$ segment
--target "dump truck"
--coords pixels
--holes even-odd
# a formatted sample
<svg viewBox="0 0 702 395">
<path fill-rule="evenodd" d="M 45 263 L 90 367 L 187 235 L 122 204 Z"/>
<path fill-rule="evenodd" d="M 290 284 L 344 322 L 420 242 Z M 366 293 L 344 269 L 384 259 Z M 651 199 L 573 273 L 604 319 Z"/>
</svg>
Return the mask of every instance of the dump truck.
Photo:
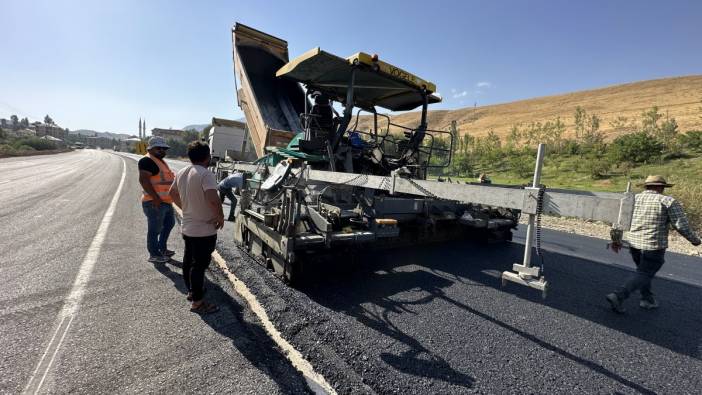
<svg viewBox="0 0 702 395">
<path fill-rule="evenodd" d="M 454 125 L 450 130 L 431 129 L 427 123 L 428 106 L 441 101 L 434 83 L 368 53 L 360 52 L 347 57 L 340 57 L 316 47 L 290 61 L 287 41 L 238 23 L 232 29 L 233 53 L 238 104 L 244 112 L 258 159 L 252 163 L 238 162 L 233 167 L 246 175 L 246 187 L 241 188 L 234 226 L 234 240 L 286 281 L 293 283 L 306 274 L 305 263 L 312 257 L 339 254 L 354 248 L 389 248 L 403 245 L 469 238 L 491 241 L 509 241 L 522 213 L 529 216 L 524 261 L 503 274 L 503 282 L 513 281 L 546 292 L 547 282 L 537 266 L 530 264 L 534 239 L 541 214 L 552 214 L 606 221 L 614 224 L 613 236 L 629 228 L 633 204 L 632 193 L 601 193 L 547 189 L 539 184 L 545 146 L 539 146 L 533 184 L 529 187 L 491 184 L 442 182 L 426 179 L 431 170 L 449 166 L 457 132 Z M 387 112 L 417 110 L 421 112 L 418 126 L 408 127 L 393 123 Z M 439 139 L 449 144 L 436 144 Z"/>
<path fill-rule="evenodd" d="M 209 143 L 211 152 L 211 156 L 214 161 L 220 161 L 224 160 L 235 161 L 251 161 L 257 158 L 256 154 L 251 146 L 252 144 L 248 133 L 248 129 L 245 122 L 244 122 L 213 117 L 209 134 Z"/>
</svg>

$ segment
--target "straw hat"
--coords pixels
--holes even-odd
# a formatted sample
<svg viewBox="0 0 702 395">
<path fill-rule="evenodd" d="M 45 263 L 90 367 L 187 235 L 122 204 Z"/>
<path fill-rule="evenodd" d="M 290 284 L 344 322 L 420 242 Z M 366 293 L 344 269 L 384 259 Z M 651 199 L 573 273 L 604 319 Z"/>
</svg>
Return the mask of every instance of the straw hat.
<svg viewBox="0 0 702 395">
<path fill-rule="evenodd" d="M 645 186 L 656 186 L 671 187 L 675 184 L 668 184 L 663 176 L 657 175 L 648 175 L 643 184 Z"/>
</svg>

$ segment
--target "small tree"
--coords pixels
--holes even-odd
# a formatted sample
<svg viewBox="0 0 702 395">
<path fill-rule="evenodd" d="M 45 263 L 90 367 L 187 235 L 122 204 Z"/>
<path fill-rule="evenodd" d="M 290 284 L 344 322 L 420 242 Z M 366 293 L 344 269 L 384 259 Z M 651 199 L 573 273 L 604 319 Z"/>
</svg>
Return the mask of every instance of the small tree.
<svg viewBox="0 0 702 395">
<path fill-rule="evenodd" d="M 213 127 L 213 125 L 208 125 L 208 126 L 204 128 L 200 136 L 202 140 L 209 142 L 209 138 L 210 132 Z"/>
<path fill-rule="evenodd" d="M 584 165 L 592 179 L 600 179 L 605 178 L 608 174 L 611 168 L 611 162 L 606 159 L 604 155 L 592 154 L 585 159 Z"/>
<path fill-rule="evenodd" d="M 510 152 L 514 151 L 518 147 L 519 147 L 522 136 L 518 126 L 513 124 L 506 139 L 505 148 Z"/>
<path fill-rule="evenodd" d="M 10 118 L 11 120 L 11 124 L 12 130 L 18 130 L 19 128 L 19 120 L 18 116 L 13 114 Z"/>
<path fill-rule="evenodd" d="M 585 110 L 581 106 L 577 106 L 574 114 L 575 134 L 576 140 L 582 142 L 585 134 L 586 125 L 586 121 L 587 115 Z"/>
<path fill-rule="evenodd" d="M 664 145 L 654 137 L 644 131 L 617 137 L 612 143 L 609 150 L 610 157 L 614 163 L 650 163 L 660 159 Z"/>
<path fill-rule="evenodd" d="M 657 135 L 660 129 L 658 122 L 664 116 L 659 113 L 659 109 L 657 106 L 653 106 L 652 108 L 642 113 L 642 131 L 648 133 L 652 135 Z"/>
<path fill-rule="evenodd" d="M 587 113 L 581 106 L 576 107 L 574 116 L 575 120 L 575 131 L 576 139 L 581 145 L 584 151 L 592 151 L 600 153 L 604 151 L 604 136 L 600 130 L 601 118 L 595 114 L 589 115 Z"/>
<path fill-rule="evenodd" d="M 530 176 L 534 168 L 535 161 L 535 157 L 525 153 L 509 156 L 509 165 L 512 171 L 517 174 L 521 178 L 525 178 Z"/>
<path fill-rule="evenodd" d="M 678 139 L 682 147 L 698 152 L 702 152 L 702 131 L 689 131 L 686 133 L 678 136 Z"/>
<path fill-rule="evenodd" d="M 461 154 L 453 158 L 451 166 L 451 173 L 460 176 L 467 176 L 472 177 L 474 172 L 474 165 L 472 161 L 469 156 L 464 154 Z"/>
<path fill-rule="evenodd" d="M 678 125 L 675 119 L 670 117 L 666 113 L 666 118 L 661 124 L 658 132 L 658 136 L 659 140 L 663 143 L 668 151 L 671 152 L 677 151 L 679 149 L 676 137 L 678 133 Z"/>
<path fill-rule="evenodd" d="M 20 122 L 20 126 L 23 128 L 27 128 L 29 127 L 29 123 L 28 118 L 24 117 Z"/>
<path fill-rule="evenodd" d="M 195 129 L 190 129 L 185 131 L 184 141 L 187 143 L 185 144 L 195 141 L 199 140 L 200 136 L 200 133 Z"/>
<path fill-rule="evenodd" d="M 48 125 L 53 125 L 54 123 L 53 119 L 47 114 L 44 119 L 44 123 Z"/>
<path fill-rule="evenodd" d="M 168 151 L 168 155 L 172 157 L 185 157 L 187 154 L 186 149 L 187 151 L 187 143 L 180 139 L 174 138 L 170 138 L 165 141 L 170 147 Z"/>
</svg>

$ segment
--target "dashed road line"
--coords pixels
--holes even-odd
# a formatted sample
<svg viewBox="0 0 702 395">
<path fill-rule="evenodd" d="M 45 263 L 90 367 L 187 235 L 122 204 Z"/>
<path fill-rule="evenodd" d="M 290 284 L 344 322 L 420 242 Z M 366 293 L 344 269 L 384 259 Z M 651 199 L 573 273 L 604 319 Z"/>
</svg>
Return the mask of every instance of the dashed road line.
<svg viewBox="0 0 702 395">
<path fill-rule="evenodd" d="M 70 292 L 57 318 L 53 335 L 28 382 L 23 391 L 24 394 L 37 394 L 41 389 L 65 338 L 85 293 L 87 284 L 98 258 L 119 199 L 126 176 L 126 163 L 122 158 L 122 173 L 119 185 L 113 197 L 85 256 Z"/>
</svg>

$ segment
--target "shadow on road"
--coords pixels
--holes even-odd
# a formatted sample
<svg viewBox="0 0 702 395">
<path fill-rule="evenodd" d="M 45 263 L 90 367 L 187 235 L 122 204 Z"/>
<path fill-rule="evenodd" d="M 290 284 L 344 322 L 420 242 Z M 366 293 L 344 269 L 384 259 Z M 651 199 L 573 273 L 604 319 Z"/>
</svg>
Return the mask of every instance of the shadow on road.
<svg viewBox="0 0 702 395">
<path fill-rule="evenodd" d="M 472 385 L 473 379 L 455 370 L 440 357 L 431 354 L 421 342 L 398 328 L 388 317 L 393 313 L 411 313 L 411 306 L 425 304 L 440 299 L 505 329 L 546 349 L 642 393 L 652 393 L 648 389 L 623 377 L 595 362 L 585 359 L 494 317 L 489 311 L 480 311 L 464 302 L 453 299 L 447 295 L 446 290 L 457 283 L 463 286 L 501 288 L 499 273 L 510 269 L 513 262 L 521 262 L 523 247 L 517 244 L 482 245 L 465 243 L 369 253 L 354 254 L 353 262 L 334 262 L 334 266 L 317 264 L 305 268 L 307 280 L 298 287 L 317 303 L 352 316 L 365 325 L 410 347 L 410 351 L 398 355 L 380 354 L 384 362 L 398 370 L 409 374 L 442 380 L 468 387 Z M 657 311 L 642 311 L 637 307 L 638 301 L 634 295 L 629 301 L 629 315 L 619 316 L 611 312 L 603 297 L 623 281 L 630 272 L 625 269 L 563 255 L 545 253 L 544 258 L 550 287 L 548 300 L 543 301 L 537 291 L 511 284 L 503 290 L 530 303 L 543 303 L 547 306 L 627 334 L 687 356 L 700 359 L 698 346 L 702 337 L 702 308 L 688 302 L 700 300 L 701 288 L 659 278 L 654 281 L 654 290 L 662 302 L 662 307 Z M 411 295 L 423 295 L 410 300 Z"/>
<path fill-rule="evenodd" d="M 206 291 L 206 299 L 220 306 L 220 312 L 200 316 L 203 321 L 218 333 L 230 339 L 234 347 L 254 366 L 276 383 L 283 393 L 307 393 L 307 389 L 298 385 L 302 380 L 299 372 L 295 370 L 261 326 L 250 323 L 243 317 L 243 307 L 214 279 L 208 274 L 205 285 Z M 182 267 L 182 261 L 171 260 L 169 265 L 154 265 L 159 272 L 172 281 L 175 288 L 182 294 L 184 300 L 187 293 L 180 270 L 175 271 L 169 266 Z"/>
</svg>

